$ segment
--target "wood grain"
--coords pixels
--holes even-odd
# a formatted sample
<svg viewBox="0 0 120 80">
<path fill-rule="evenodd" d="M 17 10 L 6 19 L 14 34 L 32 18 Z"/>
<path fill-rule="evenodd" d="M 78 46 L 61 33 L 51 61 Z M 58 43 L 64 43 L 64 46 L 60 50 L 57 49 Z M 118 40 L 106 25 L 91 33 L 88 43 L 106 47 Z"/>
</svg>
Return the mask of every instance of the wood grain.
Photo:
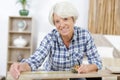
<svg viewBox="0 0 120 80">
<path fill-rule="evenodd" d="M 120 35 L 120 0 L 90 0 L 89 13 L 88 28 L 91 33 L 100 34 L 109 34 L 116 35 Z"/>
</svg>

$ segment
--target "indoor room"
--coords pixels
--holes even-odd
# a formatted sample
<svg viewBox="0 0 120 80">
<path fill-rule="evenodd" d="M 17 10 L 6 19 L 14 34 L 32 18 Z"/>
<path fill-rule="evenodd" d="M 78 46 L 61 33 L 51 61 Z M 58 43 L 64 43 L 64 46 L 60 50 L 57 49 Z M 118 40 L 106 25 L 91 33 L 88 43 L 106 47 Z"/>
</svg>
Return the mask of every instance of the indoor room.
<svg viewBox="0 0 120 80">
<path fill-rule="evenodd" d="M 1 14 L 0 23 L 0 33 L 1 37 L 0 42 L 1 46 L 0 47 L 0 80 L 40 80 L 120 80 L 120 22 L 120 1 L 118 0 L 60 0 L 11 0 L 3 0 L 0 4 L 0 16 Z M 75 68 L 77 64 L 77 69 Z"/>
</svg>

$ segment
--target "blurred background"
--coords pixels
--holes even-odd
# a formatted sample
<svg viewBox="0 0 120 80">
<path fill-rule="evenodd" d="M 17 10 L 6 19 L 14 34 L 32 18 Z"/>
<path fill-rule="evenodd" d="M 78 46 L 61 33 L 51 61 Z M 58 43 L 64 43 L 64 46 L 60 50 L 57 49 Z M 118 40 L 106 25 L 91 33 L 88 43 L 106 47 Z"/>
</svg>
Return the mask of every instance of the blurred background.
<svg viewBox="0 0 120 80">
<path fill-rule="evenodd" d="M 75 25 L 76 25 L 83 28 L 88 29 L 91 33 L 95 41 L 95 43 L 97 46 L 98 52 L 100 53 L 101 57 L 117 58 L 119 59 L 120 57 L 120 16 L 120 0 L 73 0 L 75 1 L 71 0 L 29 0 L 29 8 L 28 6 L 29 13 L 28 17 L 32 17 L 33 37 L 33 52 L 35 49 L 39 44 L 37 44 L 44 36 L 54 28 L 54 26 L 50 25 L 49 21 L 48 20 L 48 15 L 51 7 L 57 2 L 64 1 L 68 1 L 72 3 L 78 9 L 79 13 L 79 17 Z M 18 0 L 1 0 L 0 7 L 0 46 L 1 44 L 0 49 L 0 75 L 1 75 L 5 76 L 7 71 L 6 69 L 7 67 L 7 63 L 8 45 L 8 41 L 9 19 L 10 16 L 20 16 L 19 14 L 19 10 L 21 9 L 20 5 L 16 4 L 16 1 Z M 108 60 L 105 60 L 109 66 L 116 63 L 114 62 L 116 61 L 108 61 L 111 59 L 106 59 Z M 108 53 L 110 54 L 107 54 Z M 109 63 L 110 62 L 112 63 Z M 118 65 L 118 62 L 117 63 Z"/>
</svg>

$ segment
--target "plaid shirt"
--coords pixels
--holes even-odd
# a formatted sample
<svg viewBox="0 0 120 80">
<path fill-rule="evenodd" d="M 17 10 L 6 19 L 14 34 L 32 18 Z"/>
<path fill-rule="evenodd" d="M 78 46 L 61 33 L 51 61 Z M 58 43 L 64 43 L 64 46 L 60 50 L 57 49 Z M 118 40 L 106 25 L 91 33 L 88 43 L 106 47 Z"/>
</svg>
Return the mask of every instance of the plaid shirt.
<svg viewBox="0 0 120 80">
<path fill-rule="evenodd" d="M 59 32 L 55 29 L 52 30 L 52 32 L 45 36 L 40 45 L 38 49 L 37 48 L 33 55 L 31 55 L 31 57 L 27 59 L 24 59 L 23 62 L 27 62 L 31 67 L 31 68 L 33 71 L 38 69 L 42 64 L 47 56 L 48 56 L 48 58 L 45 64 L 44 65 L 45 70 L 49 71 L 51 70 L 55 71 L 59 71 L 70 70 L 71 68 L 72 67 L 77 64 L 82 64 L 84 56 L 86 56 L 88 60 L 88 63 L 91 64 L 96 64 L 99 70 L 100 69 L 102 68 L 102 63 L 99 55 L 95 45 L 91 36 L 89 32 L 86 30 L 79 27 L 74 27 L 74 35 L 68 48 L 67 49 L 61 38 Z"/>
</svg>

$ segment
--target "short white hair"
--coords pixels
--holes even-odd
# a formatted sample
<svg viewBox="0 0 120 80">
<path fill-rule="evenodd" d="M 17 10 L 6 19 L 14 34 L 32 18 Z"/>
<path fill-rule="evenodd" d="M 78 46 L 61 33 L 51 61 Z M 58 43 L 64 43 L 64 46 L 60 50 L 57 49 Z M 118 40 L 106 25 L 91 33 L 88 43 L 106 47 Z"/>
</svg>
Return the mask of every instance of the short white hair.
<svg viewBox="0 0 120 80">
<path fill-rule="evenodd" d="M 68 2 L 59 2 L 61 3 L 56 3 L 52 8 L 50 11 L 49 16 L 49 22 L 52 23 L 50 24 L 54 26 L 53 15 L 53 14 L 57 14 L 59 16 L 63 18 L 72 17 L 73 17 L 75 23 L 75 21 L 76 21 L 78 17 L 78 13 L 77 9 L 73 6 L 74 5 Z"/>
</svg>

